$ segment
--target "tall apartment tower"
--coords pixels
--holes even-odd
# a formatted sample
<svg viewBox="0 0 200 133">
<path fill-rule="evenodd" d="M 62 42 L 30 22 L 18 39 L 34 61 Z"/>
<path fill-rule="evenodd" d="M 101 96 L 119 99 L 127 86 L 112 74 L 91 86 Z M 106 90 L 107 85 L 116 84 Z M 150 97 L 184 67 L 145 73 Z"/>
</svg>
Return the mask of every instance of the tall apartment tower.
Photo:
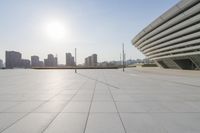
<svg viewBox="0 0 200 133">
<path fill-rule="evenodd" d="M 93 66 L 97 66 L 97 54 L 93 54 L 91 57 L 91 65 Z"/>
<path fill-rule="evenodd" d="M 3 64 L 3 60 L 0 59 L 0 69 L 4 67 Z"/>
<path fill-rule="evenodd" d="M 92 54 L 94 55 L 89 56 L 86 58 L 85 59 L 85 66 L 97 66 L 97 54 Z"/>
<path fill-rule="evenodd" d="M 37 67 L 39 63 L 39 57 L 37 56 L 31 56 L 31 66 L 33 67 Z"/>
<path fill-rule="evenodd" d="M 41 62 L 39 59 L 39 56 L 31 56 L 31 66 L 34 67 L 43 67 L 44 64 L 42 60 Z"/>
<path fill-rule="evenodd" d="M 57 59 L 58 58 L 53 56 L 55 55 L 49 54 L 48 55 L 47 59 L 44 59 L 44 65 L 47 67 L 56 67 L 58 64 Z"/>
<path fill-rule="evenodd" d="M 66 53 L 66 66 L 74 66 L 75 65 L 74 58 L 71 54 L 72 53 Z"/>
<path fill-rule="evenodd" d="M 5 55 L 6 63 L 5 62 L 6 68 L 10 69 L 20 67 L 21 65 L 20 66 L 21 62 L 21 57 L 22 57 L 21 53 L 14 51 L 6 51 Z"/>
<path fill-rule="evenodd" d="M 6 51 L 5 55 L 6 61 L 6 68 L 10 69 L 15 68 L 30 68 L 30 60 L 24 59 L 22 59 L 22 54 L 20 52 L 12 51 Z"/>
<path fill-rule="evenodd" d="M 21 61 L 19 67 L 22 68 L 30 68 L 31 67 L 31 63 L 30 60 L 26 59 L 21 59 Z"/>
</svg>

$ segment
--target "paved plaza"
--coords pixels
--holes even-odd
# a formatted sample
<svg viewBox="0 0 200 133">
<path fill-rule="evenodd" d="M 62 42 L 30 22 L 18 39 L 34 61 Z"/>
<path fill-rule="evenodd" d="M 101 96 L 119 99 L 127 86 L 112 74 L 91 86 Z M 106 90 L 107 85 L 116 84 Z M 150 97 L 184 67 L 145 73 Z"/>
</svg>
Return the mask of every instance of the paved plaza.
<svg viewBox="0 0 200 133">
<path fill-rule="evenodd" d="M 73 70 L 27 70 L 0 70 L 0 132 L 5 133 L 200 133 L 200 71 L 187 71 L 152 69 L 146 69 L 128 68 L 123 74 L 122 70 L 79 70 L 76 75 Z"/>
</svg>

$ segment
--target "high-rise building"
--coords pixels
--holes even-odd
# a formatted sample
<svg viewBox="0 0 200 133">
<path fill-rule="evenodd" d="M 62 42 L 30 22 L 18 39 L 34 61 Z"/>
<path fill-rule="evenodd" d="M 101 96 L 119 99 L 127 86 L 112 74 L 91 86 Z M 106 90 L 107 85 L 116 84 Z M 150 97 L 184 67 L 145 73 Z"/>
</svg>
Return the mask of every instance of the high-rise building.
<svg viewBox="0 0 200 133">
<path fill-rule="evenodd" d="M 72 53 L 66 53 L 66 66 L 74 66 L 75 65 L 74 58 L 71 54 Z"/>
<path fill-rule="evenodd" d="M 21 59 L 20 66 L 18 67 L 23 68 L 30 68 L 31 67 L 30 62 L 30 60 L 26 59 Z"/>
<path fill-rule="evenodd" d="M 89 56 L 86 58 L 85 59 L 85 66 L 97 66 L 97 54 L 92 54 L 94 55 Z"/>
<path fill-rule="evenodd" d="M 85 58 L 85 66 L 91 66 L 91 56 L 87 56 L 89 57 Z"/>
<path fill-rule="evenodd" d="M 22 59 L 22 54 L 20 52 L 12 51 L 6 51 L 6 57 L 5 55 L 6 59 L 6 68 L 12 69 L 13 68 L 30 68 L 30 61 L 26 59 Z"/>
<path fill-rule="evenodd" d="M 37 56 L 31 56 L 31 66 L 33 67 L 37 67 L 39 62 L 39 57 Z"/>
<path fill-rule="evenodd" d="M 91 57 L 91 65 L 93 66 L 97 66 L 97 54 L 93 54 Z"/>
<path fill-rule="evenodd" d="M 6 51 L 6 56 L 5 54 L 6 62 L 6 68 L 15 68 L 20 67 L 21 59 L 21 53 L 14 51 Z"/>
<path fill-rule="evenodd" d="M 44 64 L 42 60 L 41 62 L 39 59 L 39 56 L 31 56 L 31 66 L 34 67 L 43 67 Z"/>
<path fill-rule="evenodd" d="M 3 64 L 3 60 L 0 59 L 0 69 L 4 67 Z"/>
<path fill-rule="evenodd" d="M 88 66 L 88 58 L 89 57 L 85 58 L 85 64 L 84 62 L 85 66 Z"/>
<path fill-rule="evenodd" d="M 48 55 L 47 59 L 44 59 L 44 65 L 47 67 L 56 67 L 58 65 L 57 58 L 58 57 L 54 57 L 52 54 L 48 54 Z"/>
</svg>

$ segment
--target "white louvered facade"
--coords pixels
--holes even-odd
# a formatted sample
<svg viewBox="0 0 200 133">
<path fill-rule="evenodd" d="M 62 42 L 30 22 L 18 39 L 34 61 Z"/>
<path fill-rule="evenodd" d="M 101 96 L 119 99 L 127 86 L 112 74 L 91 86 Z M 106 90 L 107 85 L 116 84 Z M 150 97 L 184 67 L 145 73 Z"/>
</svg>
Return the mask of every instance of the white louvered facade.
<svg viewBox="0 0 200 133">
<path fill-rule="evenodd" d="M 200 0 L 182 0 L 154 21 L 144 29 L 135 37 L 133 38 L 132 43 L 135 46 L 144 54 L 150 59 L 154 60 L 160 66 L 165 68 L 186 69 L 200 69 Z"/>
</svg>

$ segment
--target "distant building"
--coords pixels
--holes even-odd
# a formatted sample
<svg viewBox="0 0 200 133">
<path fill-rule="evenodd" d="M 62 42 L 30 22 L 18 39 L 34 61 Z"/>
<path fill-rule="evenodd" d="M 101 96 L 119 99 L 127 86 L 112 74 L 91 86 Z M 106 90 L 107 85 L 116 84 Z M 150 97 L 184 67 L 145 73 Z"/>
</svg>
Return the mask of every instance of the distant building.
<svg viewBox="0 0 200 133">
<path fill-rule="evenodd" d="M 31 56 L 31 66 L 34 67 L 43 67 L 44 65 L 43 61 L 41 61 L 39 60 L 39 56 Z"/>
<path fill-rule="evenodd" d="M 57 58 L 58 57 L 54 57 L 52 54 L 48 54 L 48 58 L 46 59 L 44 59 L 44 65 L 47 67 L 56 67 L 58 65 Z"/>
<path fill-rule="evenodd" d="M 39 57 L 37 56 L 31 56 L 31 66 L 33 67 L 37 67 L 39 62 Z"/>
<path fill-rule="evenodd" d="M 43 61 L 39 61 L 38 65 L 39 67 L 43 67 L 44 66 L 44 62 Z"/>
<path fill-rule="evenodd" d="M 21 53 L 14 51 L 6 51 L 5 60 L 6 58 L 6 68 L 13 68 L 20 67 L 21 59 L 21 55 L 22 57 Z"/>
<path fill-rule="evenodd" d="M 74 57 L 70 54 L 72 53 L 66 53 L 66 66 L 74 66 L 75 64 Z"/>
<path fill-rule="evenodd" d="M 22 59 L 22 57 L 21 53 L 14 51 L 6 51 L 6 56 L 5 54 L 6 60 L 6 68 L 12 69 L 13 68 L 30 68 L 30 61 L 26 59 Z"/>
<path fill-rule="evenodd" d="M 20 64 L 20 66 L 18 67 L 23 68 L 30 68 L 31 67 L 30 62 L 30 60 L 26 59 L 21 59 Z"/>
<path fill-rule="evenodd" d="M 4 67 L 3 62 L 4 61 L 0 59 L 0 69 Z"/>
<path fill-rule="evenodd" d="M 105 67 L 115 67 L 120 66 L 120 61 L 111 61 L 107 62 L 109 61 L 106 61 L 98 63 L 98 66 Z"/>
<path fill-rule="evenodd" d="M 91 66 L 91 56 L 87 56 L 89 57 L 85 58 L 85 66 Z"/>
<path fill-rule="evenodd" d="M 91 57 L 91 66 L 97 66 L 97 54 L 93 54 Z"/>
<path fill-rule="evenodd" d="M 26 59 L 22 59 L 22 54 L 20 52 L 12 51 L 6 51 L 6 56 L 5 54 L 6 60 L 6 68 L 10 69 L 15 68 L 30 68 L 30 61 Z"/>
<path fill-rule="evenodd" d="M 89 56 L 86 58 L 85 59 L 85 66 L 97 66 L 97 54 L 92 54 L 94 55 Z"/>
</svg>

